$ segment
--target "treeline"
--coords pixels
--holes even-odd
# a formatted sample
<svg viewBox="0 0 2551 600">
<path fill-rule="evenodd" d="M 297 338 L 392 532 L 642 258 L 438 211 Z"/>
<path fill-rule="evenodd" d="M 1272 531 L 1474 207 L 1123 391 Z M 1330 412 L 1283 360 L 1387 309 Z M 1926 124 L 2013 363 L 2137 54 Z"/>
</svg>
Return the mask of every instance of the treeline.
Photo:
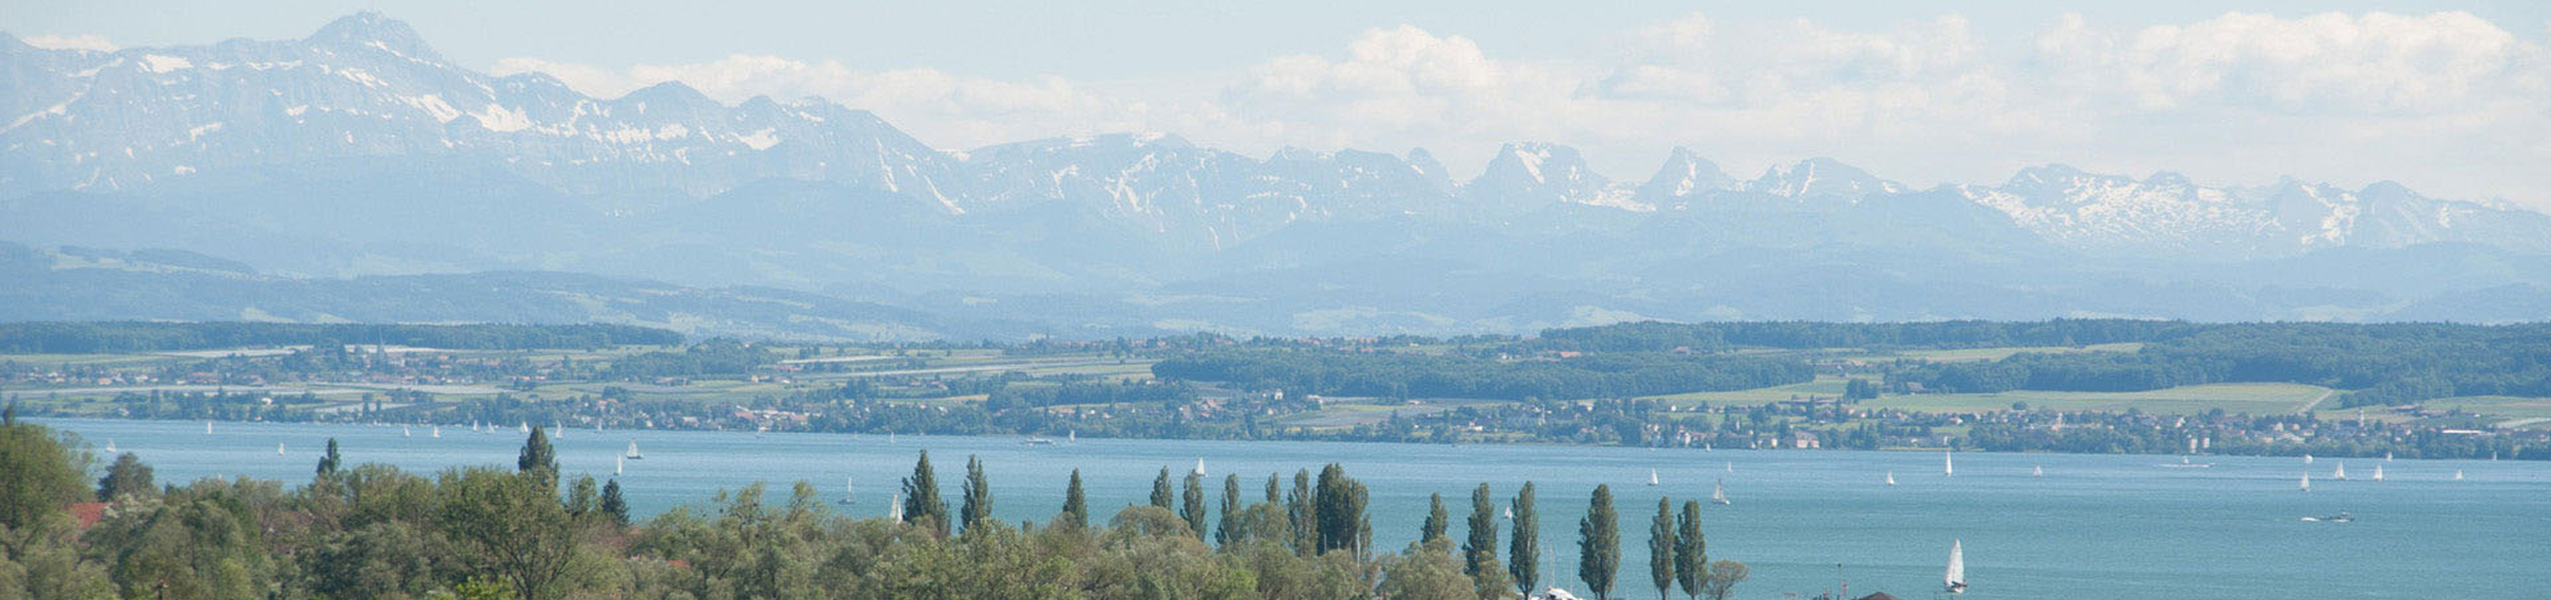
<svg viewBox="0 0 2551 600">
<path fill-rule="evenodd" d="M 604 324 L 540 325 L 506 324 L 424 325 L 398 324 L 317 324 L 230 322 L 0 322 L 0 352 L 66 354 L 195 350 L 263 346 L 332 344 L 374 344 L 474 350 L 503 350 L 553 348 L 601 348 L 622 345 L 671 345 L 683 342 L 681 333 L 639 326 Z"/>
<path fill-rule="evenodd" d="M 638 380 L 658 378 L 689 378 L 716 375 L 740 375 L 778 361 L 779 357 L 761 345 L 728 339 L 716 339 L 689 346 L 677 352 L 656 351 L 636 354 L 612 360 L 610 366 L 601 374 L 604 379 L 625 380 Z"/>
<path fill-rule="evenodd" d="M 885 519 L 855 519 L 834 513 L 814 487 L 801 481 L 780 501 L 758 484 L 633 525 L 617 481 L 597 486 L 591 476 L 561 482 L 554 451 L 541 431 L 531 433 L 513 467 L 452 468 L 428 478 L 376 463 L 350 467 L 332 441 L 306 485 L 243 478 L 161 486 L 135 454 L 119 455 L 92 487 L 90 456 L 68 435 L 0 416 L 0 577 L 0 596 L 31 599 L 446 598 L 459 600 L 658 599 L 849 599 L 1048 598 L 1510 600 L 1564 579 L 1543 571 L 1534 486 L 1527 482 L 1510 502 L 1498 502 L 1486 483 L 1474 489 L 1464 538 L 1451 538 L 1452 517 L 1438 494 L 1417 541 L 1394 553 L 1373 548 L 1366 488 L 1337 465 L 1266 479 L 1262 495 L 1232 474 L 1221 479 L 1218 507 L 1204 478 L 1190 473 L 1175 488 L 1166 469 L 1154 483 L 1151 500 L 1097 523 L 1076 470 L 1051 520 L 1008 523 L 990 517 L 995 499 L 981 462 L 968 458 L 954 513 L 925 451 Z M 1662 595 L 1678 586 L 1686 597 L 1727 598 L 1748 573 L 1742 563 L 1709 560 L 1697 502 L 1660 502 L 1649 528 L 1648 583 Z M 1621 521 L 1608 488 L 1596 487 L 1578 527 L 1576 579 L 1598 599 L 1625 592 Z M 81 522 L 70 508 L 91 501 L 92 520 Z"/>
<path fill-rule="evenodd" d="M 1987 393 L 2019 389 L 2112 392 L 2153 390 L 2186 385 L 2237 382 L 2277 382 L 2307 384 L 2349 390 L 2339 406 L 2406 403 L 2441 397 L 2488 395 L 2551 396 L 2551 325 L 2478 326 L 2439 324 L 2356 325 L 2291 323 L 2207 326 L 2207 330 L 2146 344 L 2140 351 L 2057 354 L 2023 353 L 1999 361 L 1913 365 L 1890 374 L 1890 385 L 1901 389 L 1917 382 L 1930 391 Z"/>
<path fill-rule="evenodd" d="M 2252 324 L 2203 324 L 2175 321 L 2115 319 L 2061 319 L 2035 322 L 1955 321 L 1888 323 L 1848 323 L 1793 321 L 1678 323 L 1649 321 L 1601 326 L 1544 330 L 1536 342 L 1543 348 L 1609 352 L 1686 350 L 1719 351 L 1740 347 L 1795 349 L 1856 348 L 1903 349 L 1943 349 L 2022 346 L 2064 346 L 2169 340 L 2205 331 L 2256 326 Z"/>
<path fill-rule="evenodd" d="M 1192 353 L 1165 359 L 1152 366 L 1154 376 L 1177 380 L 1228 382 L 1252 389 L 1279 389 L 1295 393 L 1354 396 L 1508 399 L 1618 397 L 1759 388 L 1811 381 L 1813 367 L 1795 358 L 1684 355 L 1655 352 L 1604 353 L 1553 359 L 1502 360 L 1469 356 L 1386 352 L 1352 352 L 1317 349 L 1251 348 Z"/>
</svg>

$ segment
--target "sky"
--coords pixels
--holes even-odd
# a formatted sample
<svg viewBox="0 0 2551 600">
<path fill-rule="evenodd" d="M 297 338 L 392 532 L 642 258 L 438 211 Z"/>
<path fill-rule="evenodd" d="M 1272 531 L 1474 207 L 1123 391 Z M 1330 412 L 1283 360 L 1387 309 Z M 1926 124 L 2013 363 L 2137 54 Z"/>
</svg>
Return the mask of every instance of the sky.
<svg viewBox="0 0 2551 600">
<path fill-rule="evenodd" d="M 1492 0 L 1408 2 L 922 2 L 331 0 L 0 0 L 0 29 L 39 45 L 119 48 L 302 37 L 332 19 L 367 9 L 409 22 L 452 63 L 500 75 L 539 70 L 603 98 L 656 82 L 678 79 L 722 101 L 819 96 L 874 111 L 924 141 L 950 150 L 1056 136 L 1125 131 L 1174 133 L 1196 143 L 1262 156 L 1285 146 L 1392 151 L 1424 146 L 1460 175 L 1476 173 L 1502 142 L 1543 141 L 1575 146 L 1614 180 L 1644 180 L 1676 145 L 1691 148 L 1741 178 L 1806 157 L 1829 156 L 1914 185 L 1999 182 L 2021 167 L 2050 163 L 2134 176 L 2174 170 L 2214 185 L 2264 185 L 2286 175 L 2352 187 L 2392 179 L 2431 195 L 2551 209 L 2551 2 L 2230 1 L 1854 1 L 1578 3 Z"/>
</svg>

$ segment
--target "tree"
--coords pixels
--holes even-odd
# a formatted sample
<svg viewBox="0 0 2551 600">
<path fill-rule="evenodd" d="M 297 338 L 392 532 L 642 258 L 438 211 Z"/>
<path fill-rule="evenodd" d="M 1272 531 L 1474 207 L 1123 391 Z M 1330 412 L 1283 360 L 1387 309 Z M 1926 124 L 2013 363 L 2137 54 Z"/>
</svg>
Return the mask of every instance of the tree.
<svg viewBox="0 0 2551 600">
<path fill-rule="evenodd" d="M 616 528 L 625 528 L 630 522 L 629 509 L 624 497 L 621 485 L 614 479 L 607 482 L 603 488 L 599 507 L 602 512 Z"/>
<path fill-rule="evenodd" d="M 1293 548 L 1297 556 L 1313 556 L 1317 551 L 1318 532 L 1310 476 L 1307 469 L 1298 469 L 1286 498 L 1286 510 L 1293 536 Z"/>
<path fill-rule="evenodd" d="M 1163 467 L 1154 481 L 1150 497 L 1150 505 L 1167 510 L 1175 510 L 1176 506 L 1174 492 L 1170 482 L 1170 471 L 1167 467 Z"/>
<path fill-rule="evenodd" d="M 1710 564 L 1708 577 L 1704 586 L 1704 596 L 1713 600 L 1726 600 L 1731 597 L 1733 587 L 1747 578 L 1750 571 L 1744 563 L 1728 560 L 1721 560 Z"/>
<path fill-rule="evenodd" d="M 1314 496 L 1314 520 L 1318 536 L 1315 547 L 1316 553 L 1343 550 L 1360 557 L 1364 547 L 1366 521 L 1365 510 L 1368 497 L 1364 486 L 1345 474 L 1342 465 L 1331 463 L 1322 470 Z"/>
<path fill-rule="evenodd" d="M 1496 509 L 1489 484 L 1481 483 L 1471 494 L 1472 511 L 1466 522 L 1467 536 L 1462 548 L 1465 574 L 1478 578 L 1484 573 L 1500 569 L 1497 560 Z"/>
<path fill-rule="evenodd" d="M 340 454 L 338 441 L 332 437 L 327 440 L 325 452 L 316 467 L 316 473 L 323 476 L 338 472 L 342 465 L 342 459 Z"/>
<path fill-rule="evenodd" d="M 967 466 L 967 478 L 962 489 L 962 502 L 960 510 L 960 522 L 966 531 L 972 531 L 989 519 L 992 509 L 992 499 L 984 469 L 977 457 L 970 455 Z"/>
<path fill-rule="evenodd" d="M 1420 539 L 1421 543 L 1432 543 L 1444 540 L 1448 526 L 1449 517 L 1440 493 L 1430 494 L 1430 508 L 1428 516 L 1422 526 Z"/>
<path fill-rule="evenodd" d="M 86 464 L 77 460 L 51 430 L 40 425 L 15 422 L 13 414 L 0 427 L 0 529 L 24 530 L 88 496 L 84 476 Z"/>
<path fill-rule="evenodd" d="M 940 496 L 939 486 L 936 482 L 935 470 L 930 464 L 927 450 L 922 450 L 912 475 L 903 480 L 904 516 L 906 522 L 918 523 L 945 538 L 949 533 L 950 524 L 946 514 L 947 506 Z"/>
<path fill-rule="evenodd" d="M 596 514 L 599 509 L 599 496 L 595 479 L 590 474 L 580 474 L 570 486 L 565 504 L 568 514 L 581 520 Z"/>
<path fill-rule="evenodd" d="M 459 555 L 474 563 L 478 570 L 510 586 L 520 600 L 545 600 L 563 596 L 577 569 L 573 523 L 554 494 L 554 483 L 543 470 L 513 474 L 483 468 L 447 470 L 439 482 L 437 524 L 461 551 Z"/>
<path fill-rule="evenodd" d="M 1066 498 L 1059 517 L 1061 522 L 1077 529 L 1086 528 L 1088 524 L 1088 510 L 1081 476 L 1078 469 L 1074 469 L 1071 473 L 1066 492 Z"/>
<path fill-rule="evenodd" d="M 1206 526 L 1208 516 L 1202 484 L 1202 475 L 1191 472 L 1183 479 L 1182 501 L 1178 510 L 1179 516 L 1186 521 L 1189 527 L 1201 540 L 1211 532 Z"/>
<path fill-rule="evenodd" d="M 1513 503 L 1513 518 L 1509 554 L 1508 571 L 1521 594 L 1529 596 L 1534 592 L 1538 582 L 1538 523 L 1534 504 L 1535 488 L 1531 482 L 1525 482 Z"/>
<path fill-rule="evenodd" d="M 1608 485 L 1599 485 L 1592 493 L 1588 510 L 1580 522 L 1580 560 L 1578 575 L 1599 600 L 1608 599 L 1617 575 L 1620 553 L 1617 515 Z"/>
<path fill-rule="evenodd" d="M 1707 567 L 1706 544 L 1700 524 L 1701 504 L 1695 500 L 1688 500 L 1684 503 L 1677 525 L 1676 542 L 1674 546 L 1674 566 L 1677 582 L 1689 598 L 1697 598 L 1707 578 Z"/>
<path fill-rule="evenodd" d="M 517 466 L 519 472 L 536 475 L 535 480 L 543 483 L 549 489 L 555 490 L 559 471 L 554 451 L 542 427 L 533 427 L 518 457 Z"/>
<path fill-rule="evenodd" d="M 158 491 L 154 486 L 152 469 L 132 453 L 123 453 L 108 467 L 106 475 L 98 481 L 97 497 L 99 501 L 111 501 L 126 495 L 150 495 Z"/>
<path fill-rule="evenodd" d="M 1236 474 L 1227 474 L 1225 481 L 1215 540 L 1218 546 L 1229 546 L 1240 540 L 1243 534 L 1240 530 L 1243 508 L 1240 498 L 1240 485 Z"/>
<path fill-rule="evenodd" d="M 1678 539 L 1675 527 L 1675 517 L 1670 499 L 1661 496 L 1650 528 L 1649 553 L 1649 564 L 1652 584 L 1658 589 L 1660 600 L 1664 600 L 1675 582 L 1675 551 Z"/>
</svg>

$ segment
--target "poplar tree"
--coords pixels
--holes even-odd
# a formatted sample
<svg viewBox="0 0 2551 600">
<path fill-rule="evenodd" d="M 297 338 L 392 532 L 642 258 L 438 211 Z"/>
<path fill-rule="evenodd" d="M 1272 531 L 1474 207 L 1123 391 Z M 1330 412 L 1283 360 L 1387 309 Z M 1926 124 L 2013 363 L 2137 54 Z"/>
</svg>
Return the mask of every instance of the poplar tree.
<svg viewBox="0 0 2551 600">
<path fill-rule="evenodd" d="M 1664 599 L 1675 582 L 1676 574 L 1674 556 L 1678 540 L 1671 500 L 1661 496 L 1650 528 L 1649 553 L 1649 563 L 1652 584 L 1659 590 L 1659 598 Z"/>
<path fill-rule="evenodd" d="M 1163 467 L 1154 481 L 1150 497 L 1150 505 L 1166 510 L 1176 510 L 1174 493 L 1171 486 L 1169 468 Z"/>
<path fill-rule="evenodd" d="M 1206 527 L 1207 511 L 1204 494 L 1202 490 L 1202 476 L 1191 471 L 1184 479 L 1178 515 L 1185 520 L 1191 532 L 1203 540 L 1210 534 L 1210 530 Z"/>
<path fill-rule="evenodd" d="M 1239 540 L 1242 532 L 1239 531 L 1242 508 L 1240 497 L 1240 485 L 1236 474 L 1227 474 L 1224 484 L 1223 496 L 1216 533 L 1216 542 L 1218 546 L 1228 546 Z"/>
<path fill-rule="evenodd" d="M 1074 469 L 1071 473 L 1066 492 L 1066 498 L 1062 509 L 1061 521 L 1075 528 L 1086 528 L 1088 524 L 1088 510 L 1081 476 L 1078 469 Z"/>
<path fill-rule="evenodd" d="M 962 490 L 962 502 L 960 510 L 960 521 L 966 531 L 972 531 L 989 520 L 992 509 L 992 501 L 987 478 L 978 457 L 970 455 L 967 466 L 967 477 Z"/>
<path fill-rule="evenodd" d="M 1708 562 L 1705 541 L 1700 523 L 1702 506 L 1697 500 L 1688 500 L 1684 503 L 1677 525 L 1677 541 L 1674 548 L 1674 562 L 1677 582 L 1688 597 L 1697 600 L 1706 583 Z"/>
<path fill-rule="evenodd" d="M 1420 541 L 1425 544 L 1431 544 L 1444 539 L 1448 525 L 1448 514 L 1446 510 L 1440 493 L 1430 494 L 1430 510 L 1427 518 L 1422 526 Z"/>
<path fill-rule="evenodd" d="M 945 503 L 941 498 L 934 470 L 930 463 L 927 451 L 922 450 L 912 475 L 903 480 L 904 516 L 906 522 L 919 522 L 944 537 L 948 536 L 950 523 L 947 518 Z"/>
<path fill-rule="evenodd" d="M 1580 561 L 1578 575 L 1598 600 L 1608 600 L 1619 566 L 1619 541 L 1617 515 L 1608 485 L 1598 485 L 1591 495 L 1588 511 L 1580 522 Z"/>
<path fill-rule="evenodd" d="M 1530 596 L 1538 583 L 1538 521 L 1534 504 L 1535 488 L 1530 481 L 1523 485 L 1513 504 L 1513 528 L 1510 544 L 1508 569 L 1514 583 L 1523 595 Z"/>
<path fill-rule="evenodd" d="M 1313 493 L 1308 469 L 1298 469 L 1287 497 L 1286 509 L 1293 535 L 1293 548 L 1298 556 L 1311 556 L 1317 551 L 1318 527 L 1313 506 Z"/>
<path fill-rule="evenodd" d="M 1472 512 L 1466 522 L 1467 536 L 1462 548 L 1465 574 L 1477 578 L 1484 572 L 1496 568 L 1496 509 L 1489 484 L 1481 483 L 1471 494 Z"/>
<path fill-rule="evenodd" d="M 326 475 L 338 472 L 342 465 L 342 459 L 339 450 L 339 443 L 334 437 L 328 439 L 324 453 L 316 468 L 317 475 Z"/>
</svg>

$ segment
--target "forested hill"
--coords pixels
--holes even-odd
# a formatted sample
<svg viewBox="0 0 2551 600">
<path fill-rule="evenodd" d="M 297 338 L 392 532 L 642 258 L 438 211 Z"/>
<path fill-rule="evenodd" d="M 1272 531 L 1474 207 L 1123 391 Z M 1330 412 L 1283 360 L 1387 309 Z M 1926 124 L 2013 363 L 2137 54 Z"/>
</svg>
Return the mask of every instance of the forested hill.
<svg viewBox="0 0 2551 600">
<path fill-rule="evenodd" d="M 667 345 L 683 343 L 683 335 L 669 330 L 612 324 L 533 325 L 509 324 L 416 325 L 412 324 L 308 324 L 233 322 L 25 322 L 0 324 L 0 352 L 46 353 L 144 352 L 316 344 L 380 344 L 455 349 L 601 348 L 622 345 Z"/>
</svg>

